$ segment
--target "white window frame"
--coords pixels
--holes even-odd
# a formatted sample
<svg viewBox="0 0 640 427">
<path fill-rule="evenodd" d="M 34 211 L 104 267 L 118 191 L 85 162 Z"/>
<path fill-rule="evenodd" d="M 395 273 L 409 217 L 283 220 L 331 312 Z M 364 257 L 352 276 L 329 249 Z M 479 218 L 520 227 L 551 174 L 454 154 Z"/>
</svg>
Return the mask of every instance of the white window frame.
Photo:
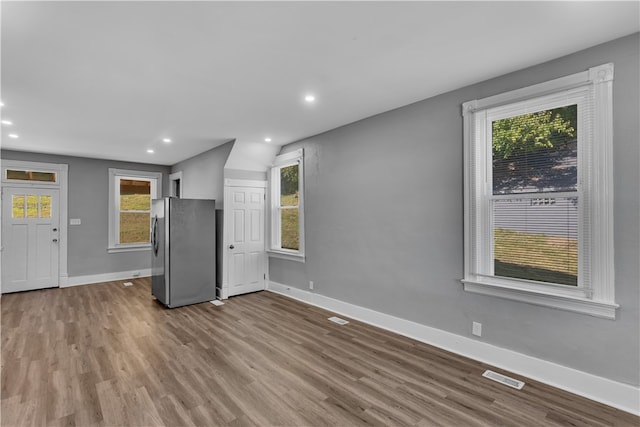
<svg viewBox="0 0 640 427">
<path fill-rule="evenodd" d="M 160 198 L 162 193 L 162 173 L 128 170 L 109 168 L 109 238 L 107 251 L 111 253 L 135 251 L 145 251 L 151 249 L 151 243 L 133 243 L 123 244 L 119 243 L 120 190 L 120 179 L 149 180 L 151 183 L 151 198 L 154 199 Z"/>
<path fill-rule="evenodd" d="M 304 156 L 303 149 L 299 149 L 294 151 L 282 154 L 276 157 L 270 170 L 269 179 L 269 194 L 270 206 L 269 215 L 270 219 L 268 256 L 303 262 L 305 261 L 304 204 Z M 299 180 L 298 184 L 299 238 L 299 250 L 286 249 L 281 247 L 281 241 L 280 190 L 280 170 L 284 167 L 293 165 L 298 165 L 299 169 L 298 174 Z"/>
<path fill-rule="evenodd" d="M 494 296 L 612 319 L 615 319 L 617 305 L 614 294 L 613 187 L 612 92 L 613 64 L 609 63 L 575 74 L 547 82 L 463 104 L 465 183 L 464 194 L 465 204 L 464 221 L 465 276 L 462 280 L 465 291 Z M 491 175 L 491 145 L 490 124 L 492 120 L 578 103 L 578 114 L 586 114 L 581 107 L 591 102 L 590 120 L 579 122 L 578 176 L 579 224 L 579 286 L 574 287 L 493 276 L 489 265 L 492 261 L 492 251 L 490 247 L 491 217 L 489 200 L 492 196 Z"/>
</svg>

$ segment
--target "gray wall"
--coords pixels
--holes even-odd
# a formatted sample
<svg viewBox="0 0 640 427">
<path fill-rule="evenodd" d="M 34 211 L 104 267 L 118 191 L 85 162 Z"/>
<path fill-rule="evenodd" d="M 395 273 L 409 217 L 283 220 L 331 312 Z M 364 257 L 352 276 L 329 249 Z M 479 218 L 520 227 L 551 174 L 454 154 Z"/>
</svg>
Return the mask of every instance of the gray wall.
<svg viewBox="0 0 640 427">
<path fill-rule="evenodd" d="M 107 254 L 108 241 L 109 189 L 109 178 L 108 169 L 113 168 L 159 172 L 163 173 L 162 189 L 164 194 L 168 194 L 168 176 L 171 168 L 163 166 L 65 156 L 61 156 L 2 150 L 0 155 L 2 159 L 69 164 L 69 200 L 68 212 L 69 218 L 79 218 L 83 221 L 81 225 L 68 226 L 68 275 L 72 277 L 151 268 L 151 256 L 149 251 Z"/>
<path fill-rule="evenodd" d="M 639 38 L 636 34 L 534 67 L 448 93 L 348 125 L 285 147 L 283 152 L 305 147 L 305 176 L 306 264 L 270 258 L 270 280 L 308 290 L 308 281 L 313 280 L 316 293 L 472 338 L 471 321 L 483 323 L 483 341 L 610 379 L 634 385 L 640 384 L 639 250 L 639 115 Z M 465 292 L 459 280 L 463 277 L 463 145 L 461 107 L 462 103 L 582 71 L 607 62 L 615 63 L 614 101 L 615 269 L 617 302 L 621 305 L 615 321 Z"/>
<path fill-rule="evenodd" d="M 234 144 L 234 142 L 229 142 L 217 147 L 216 147 L 201 154 L 176 164 L 171 167 L 171 173 L 182 171 L 182 198 L 208 199 L 212 199 L 216 200 L 216 208 L 221 209 L 223 205 L 224 193 L 224 166 Z"/>
</svg>

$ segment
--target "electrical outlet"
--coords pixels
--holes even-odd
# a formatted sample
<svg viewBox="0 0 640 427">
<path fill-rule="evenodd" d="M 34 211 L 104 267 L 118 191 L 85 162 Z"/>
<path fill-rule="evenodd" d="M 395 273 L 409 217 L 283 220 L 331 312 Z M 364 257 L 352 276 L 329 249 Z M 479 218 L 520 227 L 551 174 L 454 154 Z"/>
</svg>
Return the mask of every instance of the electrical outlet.
<svg viewBox="0 0 640 427">
<path fill-rule="evenodd" d="M 477 336 L 481 336 L 482 334 L 482 324 L 477 322 L 473 322 L 472 325 L 472 334 Z"/>
<path fill-rule="evenodd" d="M 312 290 L 314 289 L 314 283 L 313 281 L 309 281 L 309 289 Z"/>
</svg>

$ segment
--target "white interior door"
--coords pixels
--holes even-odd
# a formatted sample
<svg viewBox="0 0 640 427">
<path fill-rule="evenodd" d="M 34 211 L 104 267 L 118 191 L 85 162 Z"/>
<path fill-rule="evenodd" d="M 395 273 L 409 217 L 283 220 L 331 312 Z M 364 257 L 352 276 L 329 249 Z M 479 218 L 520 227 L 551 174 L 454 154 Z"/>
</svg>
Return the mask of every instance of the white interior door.
<svg viewBox="0 0 640 427">
<path fill-rule="evenodd" d="M 265 188 L 249 187 L 229 187 L 231 207 L 228 246 L 224 249 L 228 251 L 229 296 L 257 291 L 265 289 L 265 234 L 264 230 Z"/>
<path fill-rule="evenodd" d="M 4 187 L 2 193 L 2 280 L 1 289 L 3 293 L 40 289 L 59 286 L 59 189 Z"/>
</svg>

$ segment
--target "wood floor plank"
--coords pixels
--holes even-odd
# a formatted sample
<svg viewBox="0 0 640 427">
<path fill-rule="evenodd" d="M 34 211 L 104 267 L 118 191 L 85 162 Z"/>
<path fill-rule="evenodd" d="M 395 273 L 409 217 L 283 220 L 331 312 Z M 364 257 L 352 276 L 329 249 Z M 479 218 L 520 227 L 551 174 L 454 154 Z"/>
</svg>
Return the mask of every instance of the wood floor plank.
<svg viewBox="0 0 640 427">
<path fill-rule="evenodd" d="M 0 403 L 0 425 L 5 426 L 335 426 L 476 426 L 640 426 L 640 418 L 526 378 L 526 386 L 520 392 L 485 379 L 480 374 L 491 366 L 352 320 L 345 327 L 326 321 L 333 313 L 276 294 L 262 292 L 231 298 L 221 307 L 206 303 L 168 310 L 151 298 L 149 278 L 133 280 L 134 286 L 126 287 L 117 281 L 100 284 L 2 295 L 0 310 L 1 342 Z"/>
<path fill-rule="evenodd" d="M 96 384 L 97 395 L 101 410 L 101 414 L 106 425 L 117 426 L 129 425 L 129 418 L 135 419 L 136 415 L 134 414 L 130 417 L 128 416 L 126 402 L 118 387 L 116 379 L 102 381 Z"/>
<path fill-rule="evenodd" d="M 75 420 L 79 425 L 95 425 L 100 423 L 105 420 L 102 415 L 102 408 L 100 404 L 98 393 L 96 386 L 100 381 L 95 372 L 87 372 L 77 375 L 79 396 L 80 396 L 80 401 L 76 403 Z"/>
</svg>

